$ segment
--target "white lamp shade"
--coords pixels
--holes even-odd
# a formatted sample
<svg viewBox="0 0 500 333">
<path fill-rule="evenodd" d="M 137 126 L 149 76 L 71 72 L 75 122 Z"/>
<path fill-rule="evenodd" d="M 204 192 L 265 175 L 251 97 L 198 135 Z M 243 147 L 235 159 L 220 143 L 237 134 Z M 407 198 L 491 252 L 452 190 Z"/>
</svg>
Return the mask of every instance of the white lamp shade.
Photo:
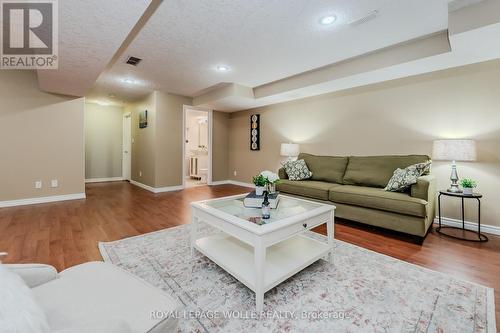
<svg viewBox="0 0 500 333">
<path fill-rule="evenodd" d="M 476 145 L 474 140 L 459 140 L 451 139 L 449 140 L 435 140 L 433 143 L 433 152 L 432 157 L 434 160 L 455 161 L 476 161 Z"/>
<path fill-rule="evenodd" d="M 281 156 L 294 157 L 298 156 L 299 154 L 299 146 L 298 144 L 286 143 L 282 143 L 281 146 Z"/>
</svg>

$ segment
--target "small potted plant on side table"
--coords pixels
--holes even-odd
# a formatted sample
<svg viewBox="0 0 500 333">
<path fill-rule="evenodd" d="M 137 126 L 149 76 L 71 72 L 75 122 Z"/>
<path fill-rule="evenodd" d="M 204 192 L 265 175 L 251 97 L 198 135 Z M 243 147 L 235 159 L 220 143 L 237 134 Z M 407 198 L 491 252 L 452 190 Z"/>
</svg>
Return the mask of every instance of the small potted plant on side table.
<svg viewBox="0 0 500 333">
<path fill-rule="evenodd" d="M 259 174 L 259 175 L 253 177 L 253 182 L 255 186 L 256 195 L 258 196 L 262 196 L 267 182 L 267 180 L 263 175 Z"/>
<path fill-rule="evenodd" d="M 475 181 L 471 179 L 465 178 L 461 180 L 461 185 L 463 189 L 463 194 L 466 195 L 471 195 L 473 194 L 473 190 L 477 185 L 476 181 Z"/>
</svg>

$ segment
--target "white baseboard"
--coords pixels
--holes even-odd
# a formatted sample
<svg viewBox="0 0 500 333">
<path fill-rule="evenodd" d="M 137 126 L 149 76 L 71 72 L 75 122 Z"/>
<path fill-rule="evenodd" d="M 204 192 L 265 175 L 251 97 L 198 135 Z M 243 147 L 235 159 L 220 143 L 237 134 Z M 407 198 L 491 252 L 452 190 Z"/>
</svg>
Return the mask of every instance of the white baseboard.
<svg viewBox="0 0 500 333">
<path fill-rule="evenodd" d="M 500 235 L 500 227 L 491 225 L 481 224 L 481 232 L 482 232 L 495 235 Z M 444 225 L 456 227 L 462 227 L 462 221 L 460 220 L 443 217 L 442 217 L 441 221 L 442 225 Z M 477 231 L 477 223 L 475 222 L 465 221 L 465 227 L 468 231 L 469 230 Z M 438 217 L 434 218 L 434 223 L 437 224 L 439 223 Z"/>
<path fill-rule="evenodd" d="M 216 186 L 217 185 L 225 185 L 229 184 L 238 186 L 254 188 L 254 184 L 250 183 L 248 183 L 232 180 L 225 180 L 221 181 L 214 181 L 209 184 L 210 185 Z"/>
<path fill-rule="evenodd" d="M 74 194 L 62 195 L 42 197 L 24 199 L 4 201 L 0 201 L 0 208 L 9 207 L 38 204 L 54 202 L 63 201 L 82 199 L 85 199 L 86 197 L 85 193 L 78 193 Z"/>
<path fill-rule="evenodd" d="M 184 185 L 166 187 L 156 188 L 150 186 L 130 179 L 130 183 L 136 186 L 140 187 L 153 193 L 161 193 L 165 192 L 178 191 L 184 189 Z"/>
<path fill-rule="evenodd" d="M 154 188 L 154 193 L 158 193 L 169 192 L 183 190 L 184 188 L 184 186 L 183 185 L 179 185 L 177 186 L 173 186 L 157 188 Z"/>
<path fill-rule="evenodd" d="M 90 183 L 107 182 L 124 181 L 124 178 L 120 177 L 111 177 L 109 178 L 97 178 L 85 179 L 85 183 Z"/>
</svg>

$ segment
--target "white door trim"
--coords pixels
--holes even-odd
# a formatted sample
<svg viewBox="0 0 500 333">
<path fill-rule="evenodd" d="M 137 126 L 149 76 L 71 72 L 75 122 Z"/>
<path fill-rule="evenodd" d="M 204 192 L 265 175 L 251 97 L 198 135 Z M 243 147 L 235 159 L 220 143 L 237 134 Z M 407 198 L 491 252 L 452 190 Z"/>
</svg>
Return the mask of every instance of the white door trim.
<svg viewBox="0 0 500 333">
<path fill-rule="evenodd" d="M 132 128 L 131 113 L 129 112 L 123 115 L 122 131 L 122 179 L 130 181 L 131 179 L 131 155 L 132 145 L 131 141 L 132 137 Z M 125 158 L 124 152 L 126 148 L 126 146 L 125 139 L 126 141 L 125 132 L 125 128 L 127 120 L 127 118 L 130 118 L 130 125 L 128 130 L 130 135 L 129 134 L 129 139 L 130 141 L 128 145 L 129 149 L 128 150 L 129 159 L 127 161 Z M 127 176 L 125 171 L 128 166 L 128 174 Z"/>
<path fill-rule="evenodd" d="M 212 175 L 213 139 L 213 110 L 207 108 L 191 106 L 187 105 L 183 105 L 183 110 L 182 133 L 182 188 L 186 188 L 186 179 L 185 175 L 186 165 L 186 151 L 185 147 L 186 135 L 186 118 L 188 110 L 202 111 L 208 113 L 208 167 L 207 184 L 210 185 L 212 184 Z"/>
</svg>

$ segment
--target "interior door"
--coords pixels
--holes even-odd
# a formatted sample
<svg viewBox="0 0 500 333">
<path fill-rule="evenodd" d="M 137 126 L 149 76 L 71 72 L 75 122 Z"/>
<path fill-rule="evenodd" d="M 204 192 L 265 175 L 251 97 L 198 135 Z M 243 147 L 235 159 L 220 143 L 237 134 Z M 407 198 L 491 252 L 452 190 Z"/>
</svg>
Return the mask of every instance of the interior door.
<svg viewBox="0 0 500 333">
<path fill-rule="evenodd" d="M 123 124 L 123 149 L 122 154 L 123 152 L 122 167 L 122 176 L 124 180 L 131 180 L 131 113 L 124 115 Z"/>
</svg>

